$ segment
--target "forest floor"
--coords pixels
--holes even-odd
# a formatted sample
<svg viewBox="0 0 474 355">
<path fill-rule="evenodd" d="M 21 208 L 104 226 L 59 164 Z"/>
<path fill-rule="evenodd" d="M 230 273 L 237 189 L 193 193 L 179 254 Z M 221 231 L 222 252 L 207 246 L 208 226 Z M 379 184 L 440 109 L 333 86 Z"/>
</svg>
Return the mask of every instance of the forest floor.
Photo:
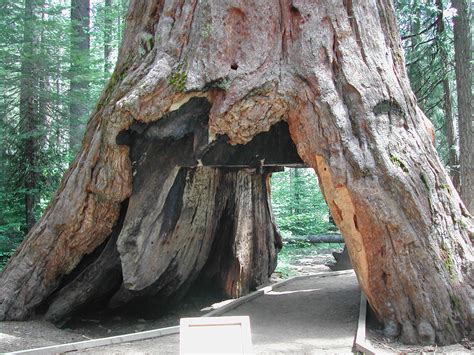
<svg viewBox="0 0 474 355">
<path fill-rule="evenodd" d="M 36 320 L 24 322 L 0 322 L 0 353 L 46 346 L 130 333 L 178 325 L 180 318 L 201 316 L 213 309 L 212 305 L 222 300 L 210 295 L 201 295 L 186 298 L 177 306 L 167 309 L 166 313 L 150 315 L 137 313 L 133 311 L 117 313 L 95 311 L 81 314 L 71 321 L 63 325 L 61 329 L 47 322 Z M 312 274 L 322 271 L 329 271 L 326 263 L 333 261 L 331 251 L 340 251 L 344 245 L 290 245 L 285 246 L 280 254 L 278 267 L 272 278 L 272 283 L 289 277 Z M 470 353 L 467 349 L 460 345 L 445 348 L 425 347 L 407 347 L 384 338 L 375 328 L 369 331 L 369 336 L 378 351 L 389 353 L 419 352 Z M 327 282 L 336 284 L 340 281 L 335 277 L 327 278 Z M 132 342 L 128 350 L 137 353 Z M 171 349 L 176 347 L 176 338 L 171 343 Z M 117 353 L 128 353 L 127 349 Z M 92 348 L 89 353 L 95 352 Z"/>
<path fill-rule="evenodd" d="M 434 354 L 471 355 L 474 353 L 472 349 L 474 345 L 472 341 L 467 340 L 462 343 L 464 344 L 457 344 L 446 346 L 426 345 L 428 346 L 410 345 L 406 345 L 392 339 L 385 337 L 379 329 L 373 329 L 369 328 L 367 336 L 370 342 L 376 350 L 377 355 L 390 354 L 428 354 L 432 353 Z"/>
<path fill-rule="evenodd" d="M 348 273 L 325 277 L 315 276 L 294 280 L 248 302 L 240 305 L 236 308 L 225 313 L 224 316 L 249 316 L 254 354 L 350 354 L 354 335 L 356 331 L 359 309 L 359 288 L 354 272 Z M 179 350 L 179 334 L 130 343 L 120 344 L 77 352 L 80 354 L 128 354 L 132 352 L 136 354 L 177 354 Z"/>
<path fill-rule="evenodd" d="M 114 313 L 109 311 L 104 312 L 98 311 L 84 312 L 59 328 L 48 322 L 37 320 L 22 322 L 0 322 L 0 353 L 19 350 L 105 337 L 149 330 L 177 325 L 180 318 L 200 316 L 212 310 L 212 305 L 223 300 L 211 295 L 198 294 L 186 298 L 176 306 L 167 309 L 166 313 L 150 314 L 137 313 L 132 310 Z M 311 274 L 322 271 L 330 271 L 324 264 L 333 260 L 331 251 L 339 251 L 343 248 L 343 244 L 317 244 L 299 243 L 286 245 L 280 253 L 278 267 L 272 276 L 271 283 L 294 276 Z"/>
</svg>

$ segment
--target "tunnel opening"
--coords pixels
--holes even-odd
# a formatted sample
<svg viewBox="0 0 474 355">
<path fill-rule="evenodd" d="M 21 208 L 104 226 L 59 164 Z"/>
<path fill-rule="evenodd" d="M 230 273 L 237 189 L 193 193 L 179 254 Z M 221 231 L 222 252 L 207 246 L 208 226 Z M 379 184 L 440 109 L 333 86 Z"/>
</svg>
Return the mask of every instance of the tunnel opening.
<svg viewBox="0 0 474 355">
<path fill-rule="evenodd" d="M 148 123 L 136 122 L 117 136 L 116 143 L 128 147 L 133 177 L 133 191 L 118 223 L 120 229 L 112 240 L 108 253 L 102 252 L 95 260 L 80 264 L 74 275 L 79 275 L 55 292 L 43 305 L 47 319 L 72 329 L 86 329 L 95 324 L 92 320 L 98 318 L 102 331 L 111 329 L 114 335 L 114 322 L 138 323 L 136 331 L 156 327 L 156 319 L 175 319 L 177 315 L 198 315 L 204 306 L 230 298 L 237 298 L 269 283 L 277 266 L 278 254 L 283 246 L 282 237 L 275 221 L 271 198 L 271 176 L 285 173 L 285 168 L 312 178 L 312 188 L 316 188 L 317 180 L 313 171 L 306 168 L 291 138 L 287 122 L 281 121 L 271 126 L 268 131 L 259 133 L 245 145 L 231 145 L 227 136 L 209 137 L 209 120 L 210 104 L 205 98 L 193 98 L 177 110 L 166 115 L 157 121 Z M 107 275 L 99 265 L 111 265 L 122 274 L 103 289 Z M 330 223 L 327 209 L 324 218 Z"/>
<path fill-rule="evenodd" d="M 312 168 L 297 168 L 287 167 L 279 171 L 273 173 L 271 179 L 271 201 L 276 224 L 282 236 L 283 247 L 278 256 L 278 264 L 274 274 L 275 280 L 333 270 L 341 270 L 351 268 L 349 257 L 340 258 L 345 246 L 343 238 L 335 224 L 318 183 L 317 177 Z"/>
</svg>

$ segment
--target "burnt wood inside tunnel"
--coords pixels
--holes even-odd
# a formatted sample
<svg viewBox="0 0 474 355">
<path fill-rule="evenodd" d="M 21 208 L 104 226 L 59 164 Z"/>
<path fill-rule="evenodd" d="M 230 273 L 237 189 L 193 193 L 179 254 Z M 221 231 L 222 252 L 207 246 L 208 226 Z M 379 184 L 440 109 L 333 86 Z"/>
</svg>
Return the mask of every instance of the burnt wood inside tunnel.
<svg viewBox="0 0 474 355">
<path fill-rule="evenodd" d="M 274 167 L 307 167 L 301 159 L 291 138 L 289 132 L 288 124 L 283 121 L 277 123 L 270 127 L 269 131 L 257 134 L 251 141 L 245 144 L 230 144 L 227 136 L 221 134 L 211 141 L 208 136 L 209 129 L 208 124 L 210 105 L 206 98 L 193 98 L 178 110 L 168 114 L 156 122 L 148 123 L 139 122 L 132 124 L 129 129 L 120 133 L 117 137 L 117 144 L 126 144 L 132 147 L 130 155 L 133 163 L 139 161 L 147 149 L 154 149 L 154 153 L 148 151 L 146 154 L 160 155 L 164 146 L 171 144 L 178 140 L 182 140 L 179 144 L 186 148 L 180 151 L 176 145 L 170 154 L 170 158 L 175 160 L 177 165 L 184 167 L 206 166 L 215 167 L 251 168 L 263 166 Z"/>
<path fill-rule="evenodd" d="M 208 144 L 207 123 L 210 105 L 207 100 L 199 98 L 191 100 L 176 111 L 153 123 L 136 123 L 117 137 L 117 143 L 129 145 L 133 176 L 133 194 L 122 208 L 123 212 L 115 229 L 101 253 L 97 253 L 87 265 L 80 263 L 74 272 L 44 304 L 46 319 L 60 323 L 76 311 L 98 302 L 113 308 L 128 306 L 162 310 L 170 301 L 175 302 L 185 295 L 193 284 L 199 288 L 205 287 L 226 297 L 240 297 L 268 281 L 277 264 L 277 254 L 283 244 L 273 219 L 268 188 L 271 172 L 286 165 L 303 166 L 289 135 L 287 123 L 280 122 L 245 145 L 230 145 L 223 136 Z"/>
<path fill-rule="evenodd" d="M 246 294 L 257 286 L 266 282 L 276 266 L 277 253 L 281 248 L 281 238 L 274 223 L 269 200 L 268 183 L 272 170 L 285 164 L 303 165 L 289 136 L 287 123 L 280 123 L 266 132 L 258 135 L 246 145 L 230 145 L 223 136 L 209 143 L 207 122 L 210 106 L 207 100 L 195 97 L 178 110 L 153 123 L 132 125 L 129 132 L 120 136 L 119 141 L 125 137 L 131 147 L 130 154 L 133 170 L 133 190 L 123 228 L 117 243 L 122 263 L 124 282 L 119 291 L 111 298 L 110 305 L 114 307 L 122 305 L 137 297 L 152 296 L 161 300 L 183 294 L 198 277 L 204 284 L 208 278 L 225 296 L 236 297 Z"/>
</svg>

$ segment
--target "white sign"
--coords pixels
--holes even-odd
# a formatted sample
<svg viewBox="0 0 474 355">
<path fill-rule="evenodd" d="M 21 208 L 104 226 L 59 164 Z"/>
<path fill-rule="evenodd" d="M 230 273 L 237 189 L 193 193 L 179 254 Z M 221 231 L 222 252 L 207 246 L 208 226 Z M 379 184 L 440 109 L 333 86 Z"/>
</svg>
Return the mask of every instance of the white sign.
<svg viewBox="0 0 474 355">
<path fill-rule="evenodd" d="M 253 354 L 249 316 L 234 316 L 232 317 L 214 317 L 182 318 L 180 321 L 180 355 L 191 354 Z"/>
</svg>

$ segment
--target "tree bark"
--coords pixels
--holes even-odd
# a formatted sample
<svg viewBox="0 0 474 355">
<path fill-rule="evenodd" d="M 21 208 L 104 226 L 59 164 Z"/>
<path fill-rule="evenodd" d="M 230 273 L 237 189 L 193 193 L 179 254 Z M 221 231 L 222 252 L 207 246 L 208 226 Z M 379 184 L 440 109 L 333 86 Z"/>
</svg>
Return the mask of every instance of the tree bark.
<svg viewBox="0 0 474 355">
<path fill-rule="evenodd" d="M 272 220 L 266 188 L 267 175 L 248 171 L 207 168 L 180 168 L 171 163 L 166 165 L 169 155 L 163 154 L 160 166 L 168 171 L 167 175 L 150 168 L 148 164 L 158 164 L 155 158 L 145 158 L 137 172 L 132 195 L 123 215 L 99 257 L 79 272 L 45 302 L 48 306 L 45 318 L 53 322 L 61 321 L 83 305 L 108 295 L 110 307 L 118 307 L 134 301 L 142 306 L 153 304 L 152 310 L 164 306 L 171 296 L 176 302 L 176 295 L 183 295 L 198 277 L 201 284 L 211 285 L 227 297 L 240 297 L 261 284 L 267 283 L 276 266 L 276 254 L 281 248 L 281 239 Z M 146 154 L 140 157 L 155 157 L 148 149 Z"/>
<path fill-rule="evenodd" d="M 118 219 L 121 202 L 131 198 L 117 243 L 124 282 L 111 300 L 120 304 L 134 292 L 169 297 L 197 276 L 194 267 L 212 271 L 209 277 L 220 281 L 229 294 L 241 295 L 248 285 L 262 282 L 274 266 L 272 254 L 278 248 L 269 210 L 257 208 L 266 192 L 251 186 L 264 186 L 265 159 L 259 159 L 254 177 L 200 167 L 202 157 L 224 136 L 230 144 L 245 146 L 277 123 L 285 119 L 301 159 L 315 169 L 331 213 L 343 235 L 360 284 L 377 316 L 384 322 L 387 335 L 401 335 L 402 341 L 444 344 L 459 341 L 472 329 L 472 221 L 433 148 L 429 122 L 418 107 L 408 83 L 391 1 L 337 1 L 314 4 L 303 1 L 258 2 L 134 1 L 130 4 L 126 28 L 117 67 L 90 120 L 83 145 L 50 207 L 5 268 L 0 285 L 0 319 L 25 319 L 59 286 L 61 277 L 72 272 L 82 258 L 104 242 Z M 232 241 L 233 248 L 211 239 L 210 222 Z M 153 258 L 164 250 L 170 251 L 165 258 Z M 246 270 L 256 270 L 256 276 L 249 277 Z M 205 109 L 209 112 L 194 112 L 192 107 Z M 195 240 L 202 240 L 202 248 L 197 248 Z M 142 134 L 147 140 L 134 139 Z M 129 138 L 131 148 L 123 144 Z M 226 204 L 216 202 L 225 197 Z"/>
<path fill-rule="evenodd" d="M 449 76 L 448 77 L 449 69 L 448 55 L 443 45 L 440 45 L 441 56 L 441 60 L 445 77 L 442 79 L 442 84 L 444 95 L 443 110 L 444 108 L 444 121 L 446 140 L 448 147 L 448 160 L 449 172 L 454 186 L 458 192 L 460 191 L 459 160 L 457 150 L 455 124 L 452 106 L 452 97 Z M 442 0 L 436 0 L 436 5 L 438 10 L 437 23 L 437 31 L 439 38 L 443 35 L 445 28 L 443 12 L 444 9 Z"/>
<path fill-rule="evenodd" d="M 336 261 L 334 264 L 326 264 L 331 270 L 336 271 L 352 269 L 353 268 L 351 262 L 349 254 L 346 246 L 345 246 L 342 252 L 333 252 L 332 254 Z"/>
<path fill-rule="evenodd" d="M 111 59 L 112 45 L 111 47 L 112 33 L 112 19 L 111 15 L 112 7 L 112 0 L 105 0 L 104 5 L 104 39 L 103 37 L 104 43 L 104 76 L 108 79 L 112 66 Z"/>
<path fill-rule="evenodd" d="M 88 76 L 90 61 L 90 36 L 89 32 L 90 22 L 90 0 L 71 0 L 71 7 L 70 14 L 72 31 L 71 32 L 71 46 L 70 87 L 69 94 L 70 98 L 69 107 L 69 128 L 70 150 L 73 155 L 79 150 L 85 129 L 85 123 L 88 113 L 87 105 L 89 94 L 89 80 Z"/>
<path fill-rule="evenodd" d="M 453 0 L 452 5 L 457 10 L 457 14 L 454 19 L 454 31 L 455 65 L 458 106 L 459 143 L 460 151 L 460 195 L 471 214 L 474 214 L 474 131 L 472 95 L 472 73 L 471 69 L 472 49 L 471 16 L 471 3 L 466 0 Z"/>
<path fill-rule="evenodd" d="M 38 202 L 37 197 L 37 192 L 39 176 L 39 171 L 38 162 L 40 151 L 40 144 L 41 116 L 40 109 L 41 103 L 39 91 L 40 80 L 39 79 L 40 74 L 38 68 L 38 52 L 37 48 L 40 44 L 40 34 L 36 26 L 36 22 L 37 12 L 44 2 L 36 0 L 36 1 L 24 1 L 24 28 L 21 67 L 20 102 L 20 130 L 22 134 L 22 138 L 20 150 L 21 158 L 21 167 L 24 192 L 25 219 L 27 232 L 36 224 L 35 211 Z"/>
</svg>

